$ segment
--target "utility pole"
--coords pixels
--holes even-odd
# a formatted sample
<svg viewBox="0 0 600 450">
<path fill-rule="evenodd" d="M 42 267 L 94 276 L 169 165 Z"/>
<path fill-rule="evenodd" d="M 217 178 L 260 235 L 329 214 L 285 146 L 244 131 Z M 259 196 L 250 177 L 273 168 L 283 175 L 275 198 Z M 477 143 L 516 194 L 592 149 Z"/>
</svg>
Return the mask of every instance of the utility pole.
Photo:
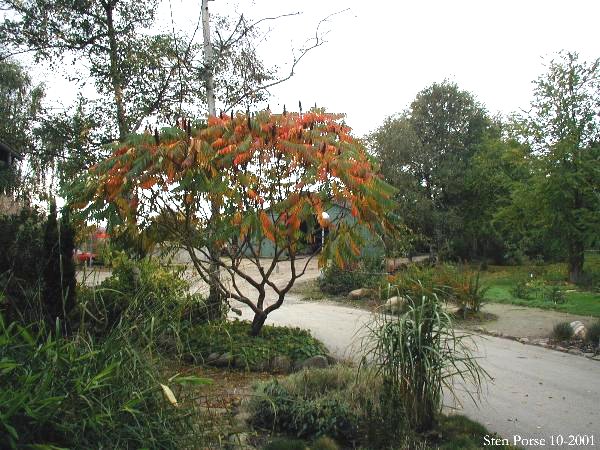
<svg viewBox="0 0 600 450">
<path fill-rule="evenodd" d="M 218 320 L 223 318 L 225 313 L 224 302 L 219 288 L 220 280 L 220 268 L 218 263 L 220 256 L 220 250 L 216 244 L 214 238 L 209 238 L 208 250 L 210 259 L 209 270 L 209 285 L 210 290 L 207 302 L 207 310 L 209 320 Z M 203 31 L 204 65 L 207 100 L 209 116 L 216 116 L 215 95 L 213 72 L 214 62 L 213 52 L 210 35 L 210 21 L 208 5 L 208 0 L 202 0 L 201 8 Z M 211 218 L 217 217 L 220 213 L 218 202 L 211 200 Z M 208 233 L 213 234 L 210 229 Z"/>
<path fill-rule="evenodd" d="M 210 28 L 208 2 L 210 0 L 202 0 L 202 14 L 203 36 L 204 58 L 204 70 L 206 71 L 205 78 L 207 95 L 207 99 L 209 115 L 216 116 L 213 70 L 214 65 L 213 56 L 213 51 L 210 36 Z"/>
</svg>

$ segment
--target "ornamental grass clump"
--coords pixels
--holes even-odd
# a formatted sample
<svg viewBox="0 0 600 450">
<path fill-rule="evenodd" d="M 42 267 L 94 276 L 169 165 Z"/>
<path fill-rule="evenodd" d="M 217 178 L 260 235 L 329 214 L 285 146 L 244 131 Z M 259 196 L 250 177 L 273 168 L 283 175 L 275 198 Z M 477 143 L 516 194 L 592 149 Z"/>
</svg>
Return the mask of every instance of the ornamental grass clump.
<svg viewBox="0 0 600 450">
<path fill-rule="evenodd" d="M 566 341 L 570 340 L 573 336 L 573 329 L 569 322 L 561 322 L 554 325 L 552 333 L 552 337 L 557 341 Z"/>
<path fill-rule="evenodd" d="M 437 417 L 441 412 L 444 388 L 456 399 L 455 390 L 456 383 L 473 387 L 473 391 L 467 391 L 474 402 L 479 396 L 482 384 L 489 376 L 473 354 L 474 343 L 469 335 L 455 333 L 450 315 L 446 312 L 436 294 L 427 289 L 422 289 L 419 298 L 407 297 L 408 305 L 405 313 L 397 316 L 378 314 L 366 326 L 366 338 L 362 341 L 365 352 L 362 367 L 374 368 L 383 380 L 381 404 L 383 417 L 389 422 L 388 431 L 390 439 L 401 437 L 406 428 L 419 432 L 430 430 L 435 426 Z"/>
</svg>

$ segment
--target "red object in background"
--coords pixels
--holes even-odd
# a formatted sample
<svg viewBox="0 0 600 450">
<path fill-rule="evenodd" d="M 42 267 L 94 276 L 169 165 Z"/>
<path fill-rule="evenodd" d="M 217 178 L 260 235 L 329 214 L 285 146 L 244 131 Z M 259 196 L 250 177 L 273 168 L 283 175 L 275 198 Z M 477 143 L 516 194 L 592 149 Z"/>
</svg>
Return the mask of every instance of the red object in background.
<svg viewBox="0 0 600 450">
<path fill-rule="evenodd" d="M 75 255 L 76 260 L 81 263 L 86 263 L 91 261 L 97 258 L 97 255 L 91 252 L 87 252 L 77 251 Z"/>
</svg>

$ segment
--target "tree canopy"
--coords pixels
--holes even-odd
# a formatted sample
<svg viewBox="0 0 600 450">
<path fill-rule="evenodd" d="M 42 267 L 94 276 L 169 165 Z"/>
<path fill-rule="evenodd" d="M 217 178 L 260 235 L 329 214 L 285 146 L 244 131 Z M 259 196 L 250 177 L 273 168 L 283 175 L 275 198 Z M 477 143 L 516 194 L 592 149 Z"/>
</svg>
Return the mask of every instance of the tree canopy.
<svg viewBox="0 0 600 450">
<path fill-rule="evenodd" d="M 146 227 L 151 225 L 160 228 L 169 242 L 187 250 L 199 275 L 209 284 L 210 263 L 215 263 L 227 273 L 230 285 L 222 280 L 219 287 L 224 297 L 240 300 L 255 312 L 254 332 L 258 333 L 268 314 L 281 306 L 286 294 L 315 255 L 309 242 L 320 229 L 328 228 L 330 237 L 319 255 L 322 263 L 333 257 L 342 267 L 348 259 L 359 254 L 362 240 L 360 227 L 366 227 L 376 236 L 395 229 L 388 215 L 392 205 L 393 189 L 381 179 L 373 162 L 359 142 L 350 135 L 350 128 L 340 122 L 341 118 L 318 110 L 305 113 L 290 113 L 275 115 L 265 110 L 254 115 L 242 114 L 209 117 L 207 126 L 196 128 L 187 123 L 180 129 L 163 129 L 162 134 L 137 136 L 117 147 L 111 157 L 94 167 L 73 196 L 79 206 L 94 214 L 117 215 L 125 221 Z M 269 280 L 278 262 L 288 260 L 291 275 L 284 287 Z M 266 261 L 261 258 L 261 249 L 268 240 L 274 248 L 275 257 Z M 258 291 L 258 300 L 253 302 L 239 285 L 240 280 Z M 334 203 L 341 206 L 341 217 L 328 218 L 324 214 Z M 227 259 L 214 258 L 207 248 L 215 243 Z M 242 261 L 245 257 L 251 261 L 257 274 L 250 276 Z M 275 303 L 267 304 L 267 288 L 275 292 Z M 211 204 L 218 205 L 219 215 L 211 214 Z"/>
</svg>

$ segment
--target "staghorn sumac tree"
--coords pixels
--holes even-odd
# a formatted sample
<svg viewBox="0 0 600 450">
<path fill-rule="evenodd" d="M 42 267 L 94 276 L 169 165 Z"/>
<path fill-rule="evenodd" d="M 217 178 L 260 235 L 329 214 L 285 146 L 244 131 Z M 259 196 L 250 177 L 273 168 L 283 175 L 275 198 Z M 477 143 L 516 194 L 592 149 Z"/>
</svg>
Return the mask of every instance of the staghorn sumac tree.
<svg viewBox="0 0 600 450">
<path fill-rule="evenodd" d="M 365 228 L 378 236 L 394 229 L 388 214 L 392 206 L 393 189 L 382 180 L 362 144 L 350 135 L 350 128 L 341 121 L 341 117 L 314 109 L 307 113 L 272 114 L 267 110 L 253 115 L 243 114 L 209 117 L 207 126 L 195 128 L 186 122 L 179 128 L 164 129 L 159 133 L 136 136 L 117 147 L 111 157 L 94 167 L 80 186 L 76 195 L 78 206 L 98 215 L 116 214 L 125 221 L 141 228 L 154 227 L 164 239 L 187 251 L 199 276 L 209 285 L 211 263 L 221 269 L 218 286 L 223 297 L 240 301 L 253 310 L 252 335 L 258 335 L 269 313 L 279 308 L 296 280 L 304 274 L 311 259 L 318 255 L 322 264 L 332 257 L 341 265 L 360 252 L 361 238 Z M 273 280 L 279 262 L 289 265 L 289 278 L 282 284 Z M 324 228 L 329 230 L 325 246 L 314 245 L 314 240 Z M 207 249 L 216 244 L 221 251 L 221 257 L 213 258 Z M 335 203 L 340 213 L 326 220 L 326 212 Z M 268 245 L 271 250 L 271 258 L 262 258 L 261 251 Z M 219 215 L 211 214 L 211 203 L 219 205 Z M 216 318 L 221 304 L 210 305 Z M 256 296 L 248 295 L 249 287 L 256 291 Z"/>
</svg>

